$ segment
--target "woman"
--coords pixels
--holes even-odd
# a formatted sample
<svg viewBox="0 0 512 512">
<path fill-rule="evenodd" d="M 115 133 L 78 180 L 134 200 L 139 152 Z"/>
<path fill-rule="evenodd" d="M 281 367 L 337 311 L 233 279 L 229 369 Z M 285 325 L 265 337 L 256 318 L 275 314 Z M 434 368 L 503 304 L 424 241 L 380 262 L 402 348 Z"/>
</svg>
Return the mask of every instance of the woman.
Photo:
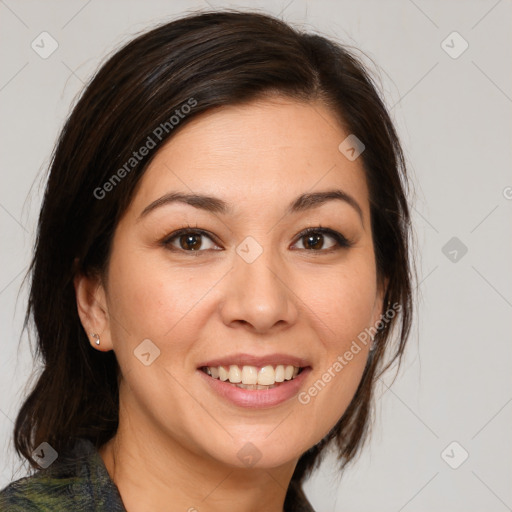
<svg viewBox="0 0 512 512">
<path fill-rule="evenodd" d="M 329 445 L 336 447 L 341 469 L 354 457 L 367 437 L 374 386 L 379 375 L 402 356 L 411 323 L 411 267 L 408 251 L 410 225 L 403 154 L 393 124 L 364 66 L 344 48 L 320 36 L 302 33 L 273 17 L 257 13 L 226 11 L 194 14 L 143 33 L 111 57 L 91 81 L 69 117 L 55 149 L 39 221 L 27 317 L 34 319 L 44 370 L 18 414 L 14 435 L 15 448 L 38 472 L 10 484 L 0 494 L 1 509 L 150 511 L 159 510 L 224 510 L 313 511 L 301 487 Z"/>
</svg>

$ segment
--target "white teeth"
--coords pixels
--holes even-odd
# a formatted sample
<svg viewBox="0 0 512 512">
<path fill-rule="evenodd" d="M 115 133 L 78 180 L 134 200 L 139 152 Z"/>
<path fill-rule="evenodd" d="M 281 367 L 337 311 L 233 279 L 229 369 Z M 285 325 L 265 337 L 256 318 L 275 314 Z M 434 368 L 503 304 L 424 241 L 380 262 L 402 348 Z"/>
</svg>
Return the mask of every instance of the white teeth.
<svg viewBox="0 0 512 512">
<path fill-rule="evenodd" d="M 293 375 L 294 367 L 290 365 L 287 365 L 285 369 L 285 380 L 289 380 L 293 378 Z"/>
<path fill-rule="evenodd" d="M 258 384 L 261 385 L 271 385 L 275 383 L 275 372 L 273 367 L 269 365 L 262 368 L 261 369 L 258 373 Z"/>
<path fill-rule="evenodd" d="M 258 370 L 256 367 L 252 366 L 243 366 L 242 371 L 242 383 L 246 385 L 253 385 L 258 383 Z"/>
<path fill-rule="evenodd" d="M 234 384 L 240 384 L 240 387 L 249 386 L 249 388 L 260 389 L 255 386 L 271 386 L 294 378 L 298 375 L 300 368 L 289 365 L 278 365 L 274 367 L 270 364 L 260 368 L 248 365 L 244 365 L 241 369 L 238 365 L 229 365 L 229 367 L 220 366 L 218 367 L 206 367 L 205 370 L 207 374 L 216 379 L 223 381 L 228 381 Z"/>
<path fill-rule="evenodd" d="M 242 382 L 241 372 L 238 366 L 236 365 L 231 365 L 229 368 L 229 381 L 233 383 L 238 383 Z"/>
</svg>

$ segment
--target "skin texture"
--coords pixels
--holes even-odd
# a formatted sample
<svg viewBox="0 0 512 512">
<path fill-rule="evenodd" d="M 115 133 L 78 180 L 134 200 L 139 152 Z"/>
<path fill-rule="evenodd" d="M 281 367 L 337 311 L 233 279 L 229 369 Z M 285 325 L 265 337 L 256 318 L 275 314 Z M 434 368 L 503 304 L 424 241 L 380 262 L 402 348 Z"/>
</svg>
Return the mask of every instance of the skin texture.
<svg viewBox="0 0 512 512">
<path fill-rule="evenodd" d="M 101 345 L 93 348 L 103 351 L 114 350 L 121 368 L 119 431 L 99 452 L 118 487 L 128 512 L 175 510 L 224 511 L 282 511 L 287 488 L 300 455 L 323 438 L 342 416 L 355 392 L 365 366 L 369 347 L 365 347 L 305 406 L 295 397 L 277 406 L 255 410 L 236 406 L 213 393 L 198 374 L 197 365 L 205 360 L 239 352 L 264 355 L 279 351 L 308 359 L 313 370 L 301 390 L 307 390 L 347 350 L 360 333 L 377 322 L 382 312 L 383 287 L 378 285 L 371 231 L 368 192 L 361 159 L 349 161 L 337 148 L 348 135 L 330 111 L 321 103 L 305 103 L 278 97 L 209 111 L 182 128 L 156 155 L 139 184 L 132 201 L 115 232 L 107 276 L 101 281 L 79 275 L 75 280 L 78 310 L 86 333 L 100 333 Z M 232 204 L 234 215 L 212 214 L 181 203 L 164 205 L 137 219 L 147 205 L 170 191 L 201 193 L 219 197 Z M 285 216 L 285 207 L 301 193 L 327 190 L 339 187 L 354 198 L 362 209 L 362 219 L 350 204 L 334 199 L 313 210 Z M 353 243 L 351 247 L 330 251 L 338 243 L 327 234 L 316 248 L 307 236 L 296 237 L 303 229 L 321 226 L 338 231 Z M 200 236 L 193 252 L 179 236 L 166 248 L 160 240 L 187 225 L 212 233 L 212 239 Z M 235 250 L 248 235 L 254 238 L 264 251 L 253 263 L 247 263 Z M 145 339 L 149 339 L 161 350 L 160 356 L 147 367 L 132 352 Z M 236 454 L 250 440 L 262 454 L 256 465 L 247 468 Z"/>
</svg>

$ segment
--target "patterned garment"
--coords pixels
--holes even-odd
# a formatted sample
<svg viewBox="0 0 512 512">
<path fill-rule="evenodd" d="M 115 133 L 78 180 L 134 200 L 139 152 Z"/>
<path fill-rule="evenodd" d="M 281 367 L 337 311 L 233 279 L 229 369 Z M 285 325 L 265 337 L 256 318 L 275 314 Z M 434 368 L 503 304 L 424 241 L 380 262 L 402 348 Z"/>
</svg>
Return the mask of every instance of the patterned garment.
<svg viewBox="0 0 512 512">
<path fill-rule="evenodd" d="M 0 491 L 0 512 L 126 512 L 116 485 L 111 479 L 100 455 L 91 441 L 79 438 L 71 451 L 58 457 L 48 468 L 37 471 L 34 475 L 16 480 Z M 314 512 L 302 491 L 291 485 L 287 498 L 287 512 Z"/>
<path fill-rule="evenodd" d="M 14 481 L 0 492 L 0 512 L 103 512 L 107 511 L 118 512 L 126 512 L 117 488 L 108 473 L 101 457 L 91 441 L 80 438 L 76 442 L 72 450 L 64 455 L 59 454 L 58 459 L 45 469 L 41 469 L 31 476 Z"/>
</svg>

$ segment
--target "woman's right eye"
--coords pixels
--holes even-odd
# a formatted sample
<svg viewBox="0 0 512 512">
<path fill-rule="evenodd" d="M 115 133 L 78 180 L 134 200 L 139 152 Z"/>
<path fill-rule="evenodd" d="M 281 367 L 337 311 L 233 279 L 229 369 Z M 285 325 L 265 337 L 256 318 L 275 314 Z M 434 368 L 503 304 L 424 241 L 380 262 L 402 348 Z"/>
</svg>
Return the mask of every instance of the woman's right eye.
<svg viewBox="0 0 512 512">
<path fill-rule="evenodd" d="M 166 237 L 162 242 L 162 244 L 171 251 L 186 252 L 203 252 L 206 250 L 212 250 L 208 246 L 205 250 L 203 246 L 202 237 L 209 239 L 212 244 L 215 245 L 211 237 L 205 232 L 201 230 L 181 229 Z"/>
</svg>

